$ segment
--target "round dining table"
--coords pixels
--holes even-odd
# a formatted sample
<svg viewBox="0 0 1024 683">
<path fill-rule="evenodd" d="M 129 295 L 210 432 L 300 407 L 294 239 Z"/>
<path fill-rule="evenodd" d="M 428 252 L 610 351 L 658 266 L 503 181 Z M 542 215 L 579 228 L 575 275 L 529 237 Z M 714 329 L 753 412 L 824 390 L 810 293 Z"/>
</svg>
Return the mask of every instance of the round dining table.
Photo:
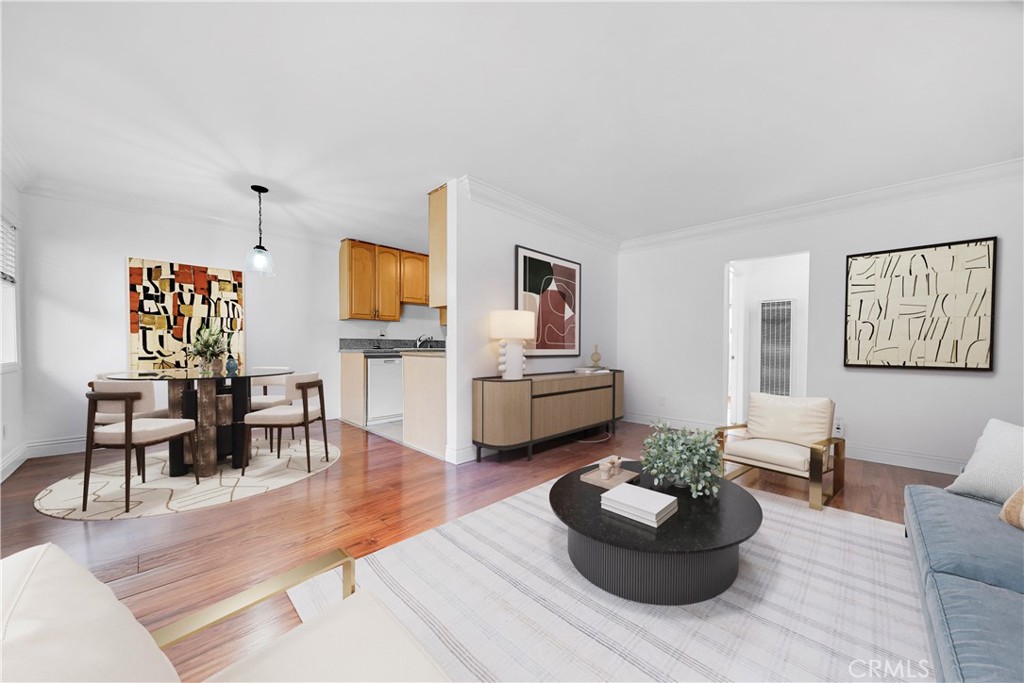
<svg viewBox="0 0 1024 683">
<path fill-rule="evenodd" d="M 193 368 L 178 368 L 130 371 L 106 375 L 109 380 L 166 382 L 168 391 L 168 411 L 170 417 L 194 419 L 197 424 L 197 463 L 192 463 L 202 477 L 216 475 L 218 455 L 230 455 L 232 467 L 238 469 L 243 466 L 244 418 L 250 410 L 251 378 L 277 376 L 292 374 L 293 370 L 286 368 L 254 368 L 240 368 L 235 372 L 203 372 Z M 169 476 L 183 476 L 188 474 L 183 439 L 174 439 L 169 444 Z"/>
</svg>

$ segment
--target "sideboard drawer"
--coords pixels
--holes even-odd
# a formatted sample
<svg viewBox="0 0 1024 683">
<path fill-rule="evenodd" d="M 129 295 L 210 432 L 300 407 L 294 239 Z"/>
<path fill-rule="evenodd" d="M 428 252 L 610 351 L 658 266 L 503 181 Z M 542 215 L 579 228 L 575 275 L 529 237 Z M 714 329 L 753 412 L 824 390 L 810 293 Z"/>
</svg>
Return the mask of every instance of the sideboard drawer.
<svg viewBox="0 0 1024 683">
<path fill-rule="evenodd" d="M 547 378 L 533 380 L 533 397 L 572 391 L 578 391 L 602 387 L 612 387 L 613 379 L 612 373 L 606 373 L 591 375 L 568 373 Z"/>
</svg>

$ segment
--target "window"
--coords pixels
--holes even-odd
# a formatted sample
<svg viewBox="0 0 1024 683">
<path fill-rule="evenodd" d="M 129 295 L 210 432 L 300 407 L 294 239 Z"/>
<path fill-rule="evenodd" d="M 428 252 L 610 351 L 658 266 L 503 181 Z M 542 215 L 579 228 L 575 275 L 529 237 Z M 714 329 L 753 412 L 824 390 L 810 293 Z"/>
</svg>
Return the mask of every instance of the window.
<svg viewBox="0 0 1024 683">
<path fill-rule="evenodd" d="M 0 223 L 2 230 L 0 237 L 0 326 L 0 359 L 4 367 L 10 367 L 18 363 L 18 326 L 16 286 L 17 242 L 17 228 L 5 220 Z"/>
</svg>

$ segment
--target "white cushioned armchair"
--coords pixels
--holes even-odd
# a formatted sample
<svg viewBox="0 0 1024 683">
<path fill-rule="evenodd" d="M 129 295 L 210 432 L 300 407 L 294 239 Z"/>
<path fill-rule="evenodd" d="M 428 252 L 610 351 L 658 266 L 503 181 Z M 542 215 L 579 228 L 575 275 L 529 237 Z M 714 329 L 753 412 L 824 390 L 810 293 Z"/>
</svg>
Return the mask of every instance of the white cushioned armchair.
<svg viewBox="0 0 1024 683">
<path fill-rule="evenodd" d="M 717 428 L 719 445 L 724 460 L 745 466 L 727 476 L 732 480 L 753 468 L 766 469 L 809 480 L 809 506 L 817 510 L 843 489 L 845 473 L 845 439 L 832 437 L 834 402 L 828 398 L 778 396 L 753 392 L 749 398 L 748 418 L 746 423 L 726 426 Z M 728 431 L 746 429 L 743 435 L 729 436 Z M 831 480 L 823 490 L 824 475 L 831 472 Z"/>
<path fill-rule="evenodd" d="M 215 674 L 208 680 L 227 681 L 424 681 L 449 680 L 434 660 L 391 611 L 367 591 L 354 592 L 354 560 L 345 551 L 335 551 L 149 633 L 108 587 L 54 544 L 44 544 L 17 553 L 0 560 L 0 586 L 2 590 L 2 632 L 0 650 L 2 681 L 179 681 L 178 673 L 161 650 L 323 571 L 342 566 L 345 598 L 341 604 L 306 622 Z"/>
</svg>

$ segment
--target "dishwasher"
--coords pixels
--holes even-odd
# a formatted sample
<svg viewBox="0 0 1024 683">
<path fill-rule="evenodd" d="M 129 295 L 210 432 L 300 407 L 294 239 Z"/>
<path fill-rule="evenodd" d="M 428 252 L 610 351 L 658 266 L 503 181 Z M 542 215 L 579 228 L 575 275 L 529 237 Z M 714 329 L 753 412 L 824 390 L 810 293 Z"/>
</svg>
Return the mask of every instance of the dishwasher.
<svg viewBox="0 0 1024 683">
<path fill-rule="evenodd" d="M 366 384 L 367 400 L 367 424 L 372 424 L 400 420 L 403 416 L 403 367 L 401 358 L 368 358 L 367 363 L 367 380 Z"/>
</svg>

